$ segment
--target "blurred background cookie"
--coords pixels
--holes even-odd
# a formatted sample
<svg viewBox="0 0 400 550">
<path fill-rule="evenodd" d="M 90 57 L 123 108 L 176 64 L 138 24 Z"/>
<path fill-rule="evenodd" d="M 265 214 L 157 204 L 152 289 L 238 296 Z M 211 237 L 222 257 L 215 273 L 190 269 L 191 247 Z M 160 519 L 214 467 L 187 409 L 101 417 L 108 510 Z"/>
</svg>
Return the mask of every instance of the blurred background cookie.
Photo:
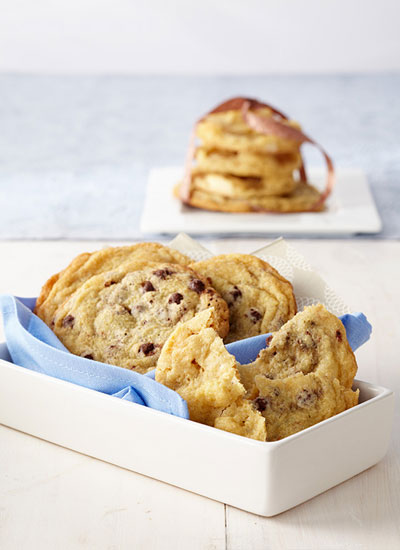
<svg viewBox="0 0 400 550">
<path fill-rule="evenodd" d="M 298 143 L 292 139 L 274 134 L 265 135 L 251 128 L 244 120 L 240 109 L 233 109 L 223 112 L 211 113 L 198 123 L 196 130 L 196 136 L 202 140 L 203 148 L 232 151 L 249 151 L 253 152 L 274 154 L 279 153 L 292 153 L 298 151 Z M 274 114 L 272 110 L 268 108 L 258 108 L 258 115 L 268 118 L 272 117 Z M 289 120 L 283 120 L 281 123 L 288 127 L 294 127 L 300 129 L 300 125 L 297 122 Z"/>
<path fill-rule="evenodd" d="M 259 197 L 282 195 L 290 194 L 296 186 L 296 183 L 290 175 L 286 174 L 277 176 L 245 177 L 241 177 L 228 174 L 214 173 L 193 175 L 193 189 L 201 191 L 210 195 L 222 196 L 222 198 L 243 199 L 251 198 L 255 200 Z"/>
<path fill-rule="evenodd" d="M 247 197 L 230 197 L 224 194 L 206 191 L 197 187 L 197 176 L 193 182 L 190 204 L 192 206 L 208 210 L 212 210 L 224 212 L 278 212 L 282 213 L 301 212 L 314 208 L 314 206 L 321 196 L 317 189 L 310 185 L 300 182 L 296 183 L 293 191 L 287 195 L 270 195 Z M 321 203 L 315 210 L 320 211 L 324 208 Z"/>
<path fill-rule="evenodd" d="M 276 153 L 272 154 L 246 150 L 238 150 L 230 151 L 199 146 L 196 150 L 195 155 L 196 164 L 192 168 L 192 173 L 218 173 L 249 177 L 260 177 L 274 175 L 282 175 L 286 176 L 301 166 L 301 156 L 299 152 Z"/>
</svg>

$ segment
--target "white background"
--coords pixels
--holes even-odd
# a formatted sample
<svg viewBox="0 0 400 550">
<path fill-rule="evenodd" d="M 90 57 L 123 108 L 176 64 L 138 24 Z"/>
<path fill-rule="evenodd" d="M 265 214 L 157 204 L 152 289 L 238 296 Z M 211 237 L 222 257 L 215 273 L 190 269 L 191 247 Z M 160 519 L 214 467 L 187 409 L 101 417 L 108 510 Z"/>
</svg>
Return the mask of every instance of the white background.
<svg viewBox="0 0 400 550">
<path fill-rule="evenodd" d="M 235 0 L 145 0 L 0 0 L 0 71 L 63 74 L 77 73 L 160 74 L 244 74 L 400 71 L 400 2 L 396 0 Z"/>
</svg>

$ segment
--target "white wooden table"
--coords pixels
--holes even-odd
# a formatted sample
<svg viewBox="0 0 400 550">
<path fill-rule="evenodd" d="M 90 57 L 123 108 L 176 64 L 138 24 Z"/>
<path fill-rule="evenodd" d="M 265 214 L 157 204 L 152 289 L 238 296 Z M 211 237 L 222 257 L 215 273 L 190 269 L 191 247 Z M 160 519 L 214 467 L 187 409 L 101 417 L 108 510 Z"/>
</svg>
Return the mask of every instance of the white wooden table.
<svg viewBox="0 0 400 550">
<path fill-rule="evenodd" d="M 82 455 L 0 425 L 0 546 L 1 550 L 72 549 L 76 548 L 103 549 L 265 549 L 366 550 L 379 548 L 398 550 L 400 545 L 400 412 L 397 401 L 391 448 L 385 459 L 376 466 L 298 507 L 273 518 L 262 518 Z M 373 337 L 357 354 L 359 369 L 358 377 L 400 391 L 400 284 L 400 242 L 356 240 L 324 241 L 301 240 L 292 242 L 352 308 L 365 313 L 374 327 Z M 85 250 L 94 250 L 107 243 L 99 242 L 0 242 L 0 291 L 23 296 L 35 296 L 48 276 L 66 265 L 73 256 Z M 227 240 L 204 243 L 214 252 L 250 251 L 263 245 L 267 240 Z"/>
</svg>

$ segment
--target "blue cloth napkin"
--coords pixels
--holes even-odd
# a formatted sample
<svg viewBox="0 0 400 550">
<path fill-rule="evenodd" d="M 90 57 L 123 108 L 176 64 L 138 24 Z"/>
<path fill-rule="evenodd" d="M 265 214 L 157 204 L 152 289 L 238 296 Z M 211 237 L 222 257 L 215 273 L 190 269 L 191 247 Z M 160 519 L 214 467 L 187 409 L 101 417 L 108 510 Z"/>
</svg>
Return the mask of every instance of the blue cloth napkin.
<svg viewBox="0 0 400 550">
<path fill-rule="evenodd" d="M 3 314 L 4 328 L 8 350 L 14 363 L 20 366 L 120 398 L 153 408 L 180 417 L 189 418 L 187 404 L 176 392 L 154 381 L 155 370 L 143 375 L 130 370 L 76 356 L 70 353 L 46 324 L 32 312 L 36 303 L 36 298 L 19 298 L 9 295 L 0 295 L 0 310 Z M 363 313 L 343 315 L 341 319 L 345 327 L 348 340 L 354 351 L 369 339 L 372 328 Z M 270 335 L 261 335 L 229 344 L 226 347 L 239 363 L 248 363 L 255 360 L 260 350 L 266 347 L 266 338 Z"/>
</svg>

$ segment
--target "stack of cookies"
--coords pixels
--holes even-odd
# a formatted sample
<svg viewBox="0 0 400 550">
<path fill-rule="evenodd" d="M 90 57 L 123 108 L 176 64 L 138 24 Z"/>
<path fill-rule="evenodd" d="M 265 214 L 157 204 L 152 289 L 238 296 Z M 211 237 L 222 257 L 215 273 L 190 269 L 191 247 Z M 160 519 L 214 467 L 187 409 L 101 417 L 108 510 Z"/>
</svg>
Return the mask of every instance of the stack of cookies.
<svg viewBox="0 0 400 550">
<path fill-rule="evenodd" d="M 179 189 L 179 196 L 183 202 L 192 206 L 205 209 L 229 212 L 249 212 L 253 211 L 292 212 L 320 210 L 324 207 L 320 192 L 306 181 L 300 149 L 300 145 L 305 141 L 311 141 L 302 133 L 298 123 L 289 119 L 274 109 L 256 101 L 243 98 L 236 98 L 219 106 L 197 123 L 188 157 L 185 178 Z"/>
<path fill-rule="evenodd" d="M 271 266 L 255 256 L 243 254 L 228 254 L 193 263 L 189 258 L 174 250 L 156 243 L 142 243 L 136 245 L 111 248 L 79 255 L 62 271 L 51 277 L 44 285 L 36 304 L 35 312 L 54 332 L 69 351 L 90 361 L 98 361 L 144 373 L 156 368 L 156 380 L 178 392 L 187 402 L 191 419 L 226 431 L 263 441 L 280 439 L 357 404 L 358 394 L 350 389 L 357 367 L 341 321 L 320 306 L 314 306 L 297 315 L 292 285 Z M 256 361 L 248 365 L 239 365 L 225 347 L 226 343 L 270 332 L 274 334 L 268 348 L 262 351 Z"/>
</svg>

